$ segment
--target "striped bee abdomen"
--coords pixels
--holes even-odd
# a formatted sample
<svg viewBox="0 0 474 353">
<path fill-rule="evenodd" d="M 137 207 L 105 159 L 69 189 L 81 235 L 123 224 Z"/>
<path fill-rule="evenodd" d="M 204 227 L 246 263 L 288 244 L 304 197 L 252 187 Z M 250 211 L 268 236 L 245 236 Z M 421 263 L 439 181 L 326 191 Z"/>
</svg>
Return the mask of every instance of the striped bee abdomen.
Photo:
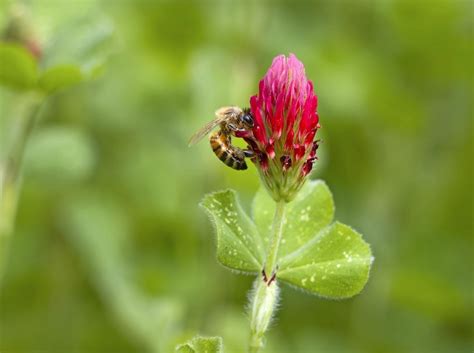
<svg viewBox="0 0 474 353">
<path fill-rule="evenodd" d="M 210 135 L 210 143 L 213 150 L 216 155 L 223 163 L 232 168 L 238 170 L 243 170 L 247 169 L 247 165 L 245 161 L 245 156 L 242 150 L 236 147 L 231 144 L 230 136 L 227 135 L 220 130 L 215 132 Z"/>
</svg>

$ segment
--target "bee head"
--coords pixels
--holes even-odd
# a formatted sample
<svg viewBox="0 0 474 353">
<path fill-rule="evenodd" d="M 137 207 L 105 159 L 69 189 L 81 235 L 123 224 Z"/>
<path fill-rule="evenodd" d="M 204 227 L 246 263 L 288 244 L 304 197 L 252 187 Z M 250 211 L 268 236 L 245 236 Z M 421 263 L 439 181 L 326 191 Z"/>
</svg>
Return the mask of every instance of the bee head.
<svg viewBox="0 0 474 353">
<path fill-rule="evenodd" d="M 253 128 L 254 124 L 254 120 L 250 110 L 246 109 L 245 108 L 243 115 L 241 116 L 241 120 L 244 125 L 248 128 L 250 129 Z"/>
</svg>

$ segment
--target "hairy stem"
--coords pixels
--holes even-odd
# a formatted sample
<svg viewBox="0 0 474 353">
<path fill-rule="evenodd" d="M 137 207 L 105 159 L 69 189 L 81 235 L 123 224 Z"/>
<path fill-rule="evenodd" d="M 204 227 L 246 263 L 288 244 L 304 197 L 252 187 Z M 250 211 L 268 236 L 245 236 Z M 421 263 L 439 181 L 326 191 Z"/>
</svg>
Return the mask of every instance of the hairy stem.
<svg viewBox="0 0 474 353">
<path fill-rule="evenodd" d="M 5 149 L 0 156 L 0 281 L 2 276 L 4 264 L 6 260 L 9 239 L 13 231 L 14 221 L 15 217 L 20 186 L 21 165 L 27 141 L 35 124 L 36 117 L 43 101 L 42 96 L 36 93 L 30 93 L 23 97 L 12 117 L 12 126 L 6 137 Z"/>
<path fill-rule="evenodd" d="M 248 353 L 259 353 L 264 344 L 263 339 L 263 337 L 259 338 L 256 334 L 252 334 L 251 339 L 249 346 Z"/>
<path fill-rule="evenodd" d="M 267 254 L 264 271 L 262 277 L 258 276 L 255 281 L 250 308 L 251 321 L 250 325 L 251 329 L 249 348 L 249 353 L 258 353 L 264 347 L 264 336 L 272 319 L 278 300 L 278 288 L 275 276 L 277 269 L 277 257 L 282 235 L 283 226 L 285 222 L 285 212 L 286 204 L 284 200 L 277 202 L 271 232 L 271 242 Z"/>
<path fill-rule="evenodd" d="M 279 248 L 282 236 L 282 232 L 285 221 L 285 217 L 286 203 L 284 200 L 281 200 L 276 203 L 276 207 L 270 235 L 270 246 L 268 250 L 264 269 L 266 276 L 270 278 L 274 274 L 276 270 L 277 263 L 276 262 Z"/>
</svg>

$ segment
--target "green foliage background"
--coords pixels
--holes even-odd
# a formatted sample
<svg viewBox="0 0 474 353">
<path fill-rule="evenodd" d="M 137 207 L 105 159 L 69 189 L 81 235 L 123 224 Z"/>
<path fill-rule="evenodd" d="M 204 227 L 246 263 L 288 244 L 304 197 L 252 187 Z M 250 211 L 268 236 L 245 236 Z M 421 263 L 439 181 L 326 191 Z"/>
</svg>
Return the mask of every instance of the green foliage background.
<svg viewBox="0 0 474 353">
<path fill-rule="evenodd" d="M 101 66 L 99 78 L 58 93 L 48 100 L 28 147 L 17 222 L 0 291 L 0 352 L 166 352 L 195 335 L 223 336 L 226 352 L 242 352 L 249 328 L 243 309 L 253 278 L 233 275 L 215 261 L 215 242 L 212 226 L 197 205 L 206 192 L 230 187 L 236 189 L 248 209 L 260 182 L 253 166 L 246 172 L 236 172 L 220 164 L 205 141 L 189 150 L 186 139 L 213 116 L 215 108 L 228 104 L 246 105 L 275 54 L 294 52 L 304 63 L 319 97 L 322 144 L 313 177 L 324 179 L 335 196 L 336 218 L 360 231 L 372 246 L 375 260 L 368 285 L 360 296 L 344 301 L 328 301 L 283 288 L 277 323 L 269 332 L 267 352 L 465 352 L 473 350 L 473 205 L 472 192 L 473 2 L 467 1 L 252 1 L 74 1 L 32 0 L 23 2 L 30 10 L 35 35 L 52 55 L 42 65 L 81 63 L 86 68 Z M 5 145 L 21 93 L 0 87 L 0 148 Z M 106 50 L 108 62 L 88 61 L 79 55 L 81 49 L 113 31 L 112 43 L 106 47 L 91 45 L 97 55 Z M 13 1 L 0 0 L 0 26 L 6 27 Z"/>
</svg>

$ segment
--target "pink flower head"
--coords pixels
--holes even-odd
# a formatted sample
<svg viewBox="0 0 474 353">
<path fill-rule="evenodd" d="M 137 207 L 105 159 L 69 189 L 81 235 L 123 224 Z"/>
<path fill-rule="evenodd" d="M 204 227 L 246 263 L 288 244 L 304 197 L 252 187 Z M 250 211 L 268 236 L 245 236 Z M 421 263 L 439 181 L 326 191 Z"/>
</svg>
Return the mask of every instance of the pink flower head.
<svg viewBox="0 0 474 353">
<path fill-rule="evenodd" d="M 319 119 L 317 111 L 317 97 L 314 92 L 312 82 L 306 78 L 304 65 L 291 53 L 288 58 L 283 55 L 277 56 L 264 77 L 260 82 L 258 94 L 250 98 L 250 105 L 254 120 L 253 137 L 247 137 L 246 140 L 257 156 L 253 159 L 259 170 L 263 181 L 273 198 L 277 201 L 281 199 L 290 201 L 303 184 L 306 176 L 311 170 L 316 157 L 316 150 L 319 144 L 314 139 L 316 132 L 319 127 Z"/>
</svg>

